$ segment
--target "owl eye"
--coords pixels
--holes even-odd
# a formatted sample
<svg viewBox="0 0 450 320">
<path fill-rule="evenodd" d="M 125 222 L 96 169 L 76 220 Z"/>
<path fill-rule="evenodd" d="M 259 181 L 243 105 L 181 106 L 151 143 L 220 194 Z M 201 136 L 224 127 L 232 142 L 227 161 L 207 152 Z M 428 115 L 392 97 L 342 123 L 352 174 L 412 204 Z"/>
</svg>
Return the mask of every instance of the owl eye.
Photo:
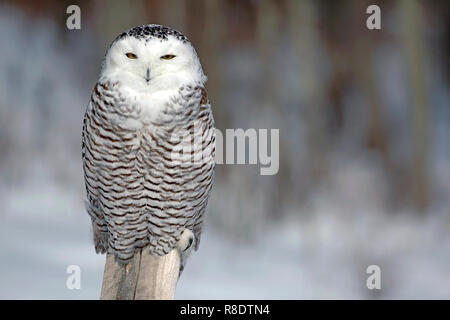
<svg viewBox="0 0 450 320">
<path fill-rule="evenodd" d="M 129 52 L 125 54 L 129 59 L 137 59 L 137 55 L 136 55 L 133 53 Z"/>
<path fill-rule="evenodd" d="M 177 56 L 170 54 L 168 54 L 166 55 L 161 56 L 161 59 L 168 60 L 170 60 L 174 58 L 175 57 Z"/>
</svg>

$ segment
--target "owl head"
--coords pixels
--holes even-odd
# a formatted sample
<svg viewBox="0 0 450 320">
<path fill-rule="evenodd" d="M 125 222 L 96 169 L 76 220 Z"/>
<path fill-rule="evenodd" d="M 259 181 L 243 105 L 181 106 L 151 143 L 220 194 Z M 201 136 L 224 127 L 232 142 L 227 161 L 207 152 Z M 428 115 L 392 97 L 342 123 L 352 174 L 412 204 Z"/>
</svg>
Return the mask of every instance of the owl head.
<svg viewBox="0 0 450 320">
<path fill-rule="evenodd" d="M 130 89 L 149 93 L 154 91 L 175 89 L 188 84 L 204 84 L 207 79 L 203 72 L 198 56 L 191 42 L 181 33 L 173 29 L 159 25 L 150 24 L 132 28 L 118 36 L 109 47 L 102 66 L 101 77 L 108 80 L 117 81 L 122 85 Z"/>
</svg>

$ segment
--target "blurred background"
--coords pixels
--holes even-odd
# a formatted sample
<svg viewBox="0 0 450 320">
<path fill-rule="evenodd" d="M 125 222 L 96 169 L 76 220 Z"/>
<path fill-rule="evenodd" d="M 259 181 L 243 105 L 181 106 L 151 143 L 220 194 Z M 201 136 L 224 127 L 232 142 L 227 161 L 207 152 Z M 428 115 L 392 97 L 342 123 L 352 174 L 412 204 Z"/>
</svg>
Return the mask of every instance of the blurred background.
<svg viewBox="0 0 450 320">
<path fill-rule="evenodd" d="M 85 193 L 81 161 L 81 130 L 82 118 L 108 46 L 117 35 L 133 26 L 149 23 L 163 24 L 181 30 L 194 43 L 209 81 L 207 87 L 218 128 L 276 128 L 280 130 L 280 167 L 277 176 L 260 176 L 258 165 L 218 165 L 214 187 L 200 249 L 190 260 L 180 280 L 177 292 L 178 299 L 363 299 L 450 298 L 450 142 L 449 69 L 450 20 L 448 1 L 387 1 L 206 0 L 104 1 L 16 1 L 0 1 L 0 256 L 0 299 L 95 299 L 99 298 L 105 257 L 95 254 L 91 238 L 90 220 L 83 207 Z M 366 7 L 375 3 L 381 7 L 381 30 L 368 30 Z M 66 267 L 77 264 L 81 269 L 81 290 L 67 290 Z M 75 3 L 81 8 L 81 30 L 68 30 L 66 8 Z M 381 269 L 381 290 L 368 290 L 366 267 L 377 264 Z"/>
</svg>

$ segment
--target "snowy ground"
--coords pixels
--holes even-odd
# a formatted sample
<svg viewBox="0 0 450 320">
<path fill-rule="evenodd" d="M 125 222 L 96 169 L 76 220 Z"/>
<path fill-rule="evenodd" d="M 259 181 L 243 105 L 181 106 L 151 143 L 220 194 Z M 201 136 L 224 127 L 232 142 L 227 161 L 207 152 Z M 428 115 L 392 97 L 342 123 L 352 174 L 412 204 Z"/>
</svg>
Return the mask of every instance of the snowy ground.
<svg viewBox="0 0 450 320">
<path fill-rule="evenodd" d="M 234 240 L 213 226 L 206 228 L 199 251 L 192 256 L 179 283 L 177 294 L 178 299 L 268 299 L 403 298 L 450 298 L 450 237 L 448 212 L 438 212 L 428 218 L 411 218 L 411 214 L 397 212 L 393 217 L 378 211 L 378 204 L 362 197 L 370 193 L 376 201 L 377 190 L 372 186 L 373 176 L 361 169 L 358 173 L 345 172 L 335 180 L 345 191 L 333 196 L 325 195 L 312 200 L 307 217 L 300 220 L 294 217 L 275 223 L 249 242 Z M 26 185 L 6 188 L 3 184 L 3 212 L 0 225 L 0 298 L 19 299 L 97 299 L 100 293 L 104 256 L 96 255 L 90 240 L 90 222 L 83 208 L 81 187 L 70 191 L 52 181 L 41 167 Z M 382 291 L 373 291 L 366 289 L 366 267 L 372 264 L 380 265 L 382 272 Z M 77 264 L 81 269 L 81 290 L 66 289 L 66 267 Z M 360 201 L 351 201 L 350 195 L 356 196 Z M 364 189 L 358 194 L 357 189 Z"/>
</svg>

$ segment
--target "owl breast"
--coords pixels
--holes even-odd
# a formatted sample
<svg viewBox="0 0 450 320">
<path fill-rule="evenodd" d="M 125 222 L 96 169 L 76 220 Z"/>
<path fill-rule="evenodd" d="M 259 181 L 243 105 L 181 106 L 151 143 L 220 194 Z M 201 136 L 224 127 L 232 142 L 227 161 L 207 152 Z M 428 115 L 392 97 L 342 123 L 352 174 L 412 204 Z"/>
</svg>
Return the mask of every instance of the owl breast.
<svg viewBox="0 0 450 320">
<path fill-rule="evenodd" d="M 97 251 L 114 253 L 120 260 L 125 262 L 132 258 L 136 251 L 147 246 L 152 254 L 165 255 L 174 248 L 184 230 L 189 228 L 194 233 L 198 247 L 204 214 L 211 190 L 214 171 L 215 134 L 213 119 L 210 105 L 205 98 L 206 93 L 202 87 L 193 85 L 180 88 L 177 93 L 169 98 L 155 117 L 143 117 L 143 107 L 120 94 L 120 84 L 98 83 L 95 88 L 84 119 L 83 136 L 83 160 L 88 201 L 88 212 L 92 219 L 94 232 L 94 240 Z"/>
</svg>

